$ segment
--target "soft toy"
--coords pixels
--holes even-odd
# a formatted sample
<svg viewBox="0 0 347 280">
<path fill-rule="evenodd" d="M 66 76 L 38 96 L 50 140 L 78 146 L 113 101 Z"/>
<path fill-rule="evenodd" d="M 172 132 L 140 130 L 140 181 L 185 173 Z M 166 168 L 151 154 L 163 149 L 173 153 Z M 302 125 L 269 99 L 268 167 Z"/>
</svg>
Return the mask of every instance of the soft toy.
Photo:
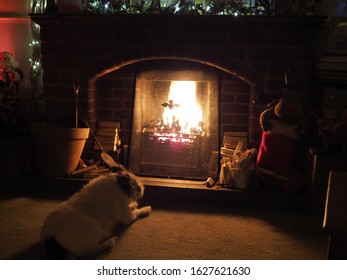
<svg viewBox="0 0 347 280">
<path fill-rule="evenodd" d="M 304 190 L 306 186 L 306 182 L 305 178 L 298 168 L 293 162 L 296 144 L 302 133 L 302 129 L 300 125 L 303 116 L 303 112 L 300 95 L 295 91 L 286 89 L 282 92 L 282 96 L 279 100 L 274 102 L 276 105 L 262 112 L 260 118 L 260 122 L 263 132 L 256 162 L 258 177 L 261 183 L 275 187 L 288 192 L 298 192 Z"/>
<path fill-rule="evenodd" d="M 16 123 L 18 115 L 17 109 L 18 103 L 18 85 L 23 78 L 23 71 L 19 67 L 14 58 L 13 55 L 6 51 L 0 53 L 0 110 L 1 122 L 6 125 Z"/>
</svg>

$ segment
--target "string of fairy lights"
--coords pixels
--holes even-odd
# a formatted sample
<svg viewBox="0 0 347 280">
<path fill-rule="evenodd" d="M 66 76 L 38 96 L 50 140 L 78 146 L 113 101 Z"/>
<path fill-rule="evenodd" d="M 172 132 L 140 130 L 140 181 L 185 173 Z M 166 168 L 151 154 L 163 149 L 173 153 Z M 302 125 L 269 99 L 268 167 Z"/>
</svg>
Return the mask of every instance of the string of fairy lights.
<svg viewBox="0 0 347 280">
<path fill-rule="evenodd" d="M 234 16 L 245 15 L 272 15 L 274 12 L 275 0 L 82 0 L 80 6 L 81 10 L 86 13 L 103 14 L 137 14 L 190 15 L 230 15 Z M 29 0 L 28 6 L 31 13 L 46 13 L 48 8 L 50 13 L 56 8 L 56 0 Z M 295 2 L 302 2 L 305 0 L 291 0 Z"/>
<path fill-rule="evenodd" d="M 210 1 L 198 0 L 173 0 L 171 1 L 159 0 L 92 0 L 87 3 L 86 10 L 87 13 L 107 14 L 119 13 L 128 14 L 147 14 L 178 15 L 230 15 L 234 16 L 243 15 L 272 15 L 274 11 L 274 0 L 214 0 Z"/>
<path fill-rule="evenodd" d="M 71 0 L 70 6 L 76 11 L 92 14 L 139 14 L 172 15 L 228 15 L 232 16 L 267 15 L 315 15 L 315 4 L 319 6 L 322 0 L 242 0 L 78 0 L 80 1 Z M 29 13 L 37 14 L 42 13 L 52 13 L 59 12 L 59 2 L 56 0 L 28 0 L 28 7 Z M 340 0 L 345 8 L 347 0 Z M 68 3 L 68 0 L 64 0 L 64 4 Z"/>
<path fill-rule="evenodd" d="M 31 66 L 30 68 L 29 75 L 30 83 L 32 84 L 33 88 L 33 95 L 37 97 L 41 94 L 40 92 L 41 88 L 40 83 L 41 85 L 42 80 L 41 53 L 40 29 L 40 26 L 34 22 L 32 22 L 31 26 L 32 34 L 32 38 L 31 42 L 29 46 L 32 50 L 32 55 L 30 59 L 29 60 Z"/>
</svg>

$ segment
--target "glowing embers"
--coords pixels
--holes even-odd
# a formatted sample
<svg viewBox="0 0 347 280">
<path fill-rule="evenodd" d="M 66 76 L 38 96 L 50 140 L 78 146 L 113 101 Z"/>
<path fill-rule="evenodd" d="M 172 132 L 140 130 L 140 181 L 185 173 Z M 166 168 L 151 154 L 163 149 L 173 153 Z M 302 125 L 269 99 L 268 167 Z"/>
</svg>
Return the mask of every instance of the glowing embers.
<svg viewBox="0 0 347 280">
<path fill-rule="evenodd" d="M 160 105 L 165 108 L 164 109 L 161 120 L 152 121 L 143 128 L 142 133 L 146 133 L 150 140 L 159 143 L 173 143 L 194 144 L 197 138 L 203 135 L 203 113 L 200 105 L 197 101 L 196 86 L 196 81 L 171 81 L 170 88 L 168 95 L 168 100 Z"/>
<path fill-rule="evenodd" d="M 150 141 L 153 141 L 157 143 L 164 143 L 168 144 L 172 143 L 193 144 L 196 142 L 197 138 L 205 134 L 198 134 L 172 133 L 168 133 L 152 132 L 145 129 L 142 132 L 147 134 Z"/>
</svg>

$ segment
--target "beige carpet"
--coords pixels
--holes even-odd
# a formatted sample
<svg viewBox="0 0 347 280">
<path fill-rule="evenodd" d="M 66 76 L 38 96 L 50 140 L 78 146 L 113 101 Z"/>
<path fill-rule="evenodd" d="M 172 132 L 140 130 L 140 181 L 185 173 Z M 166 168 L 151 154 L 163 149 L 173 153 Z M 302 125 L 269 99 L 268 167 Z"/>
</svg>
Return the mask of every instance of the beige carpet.
<svg viewBox="0 0 347 280">
<path fill-rule="evenodd" d="M 129 227 L 119 231 L 119 241 L 111 251 L 104 252 L 93 258 L 100 259 L 162 259 L 166 260 L 177 259 L 244 259 L 287 260 L 324 259 L 327 246 L 327 238 L 321 229 L 322 219 L 320 215 L 313 215 L 306 213 L 295 213 L 267 210 L 236 208 L 198 204 L 167 202 L 153 204 L 153 212 L 149 217 L 139 220 Z M 46 197 L 11 196 L 0 201 L 0 259 L 47 259 L 45 252 L 38 242 L 38 238 L 40 227 L 45 217 L 62 199 L 54 199 Z"/>
</svg>

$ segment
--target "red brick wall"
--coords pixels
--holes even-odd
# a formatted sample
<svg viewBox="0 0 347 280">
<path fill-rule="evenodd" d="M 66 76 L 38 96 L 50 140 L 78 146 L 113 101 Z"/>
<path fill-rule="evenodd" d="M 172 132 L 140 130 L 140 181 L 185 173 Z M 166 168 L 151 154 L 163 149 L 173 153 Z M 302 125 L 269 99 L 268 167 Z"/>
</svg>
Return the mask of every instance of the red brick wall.
<svg viewBox="0 0 347 280">
<path fill-rule="evenodd" d="M 249 131 L 251 146 L 257 146 L 260 138 L 259 115 L 265 104 L 257 102 L 258 96 L 272 92 L 283 84 L 284 71 L 287 67 L 291 67 L 290 83 L 302 92 L 305 101 L 309 102 L 310 98 L 313 57 L 313 36 L 315 29 L 322 22 L 322 18 L 314 17 L 275 17 L 187 16 L 110 15 L 34 15 L 33 20 L 41 26 L 42 56 L 44 75 L 44 89 L 46 100 L 47 121 L 52 124 L 74 125 L 74 100 L 72 84 L 73 77 L 78 76 L 81 82 L 80 99 L 81 108 L 87 115 L 93 128 L 98 118 L 118 120 L 122 123 L 124 141 L 126 144 L 130 130 L 134 89 L 134 81 L 136 64 L 152 60 L 164 59 L 174 61 L 178 59 L 189 63 L 200 64 L 222 73 L 221 86 L 221 135 L 225 130 Z"/>
</svg>

